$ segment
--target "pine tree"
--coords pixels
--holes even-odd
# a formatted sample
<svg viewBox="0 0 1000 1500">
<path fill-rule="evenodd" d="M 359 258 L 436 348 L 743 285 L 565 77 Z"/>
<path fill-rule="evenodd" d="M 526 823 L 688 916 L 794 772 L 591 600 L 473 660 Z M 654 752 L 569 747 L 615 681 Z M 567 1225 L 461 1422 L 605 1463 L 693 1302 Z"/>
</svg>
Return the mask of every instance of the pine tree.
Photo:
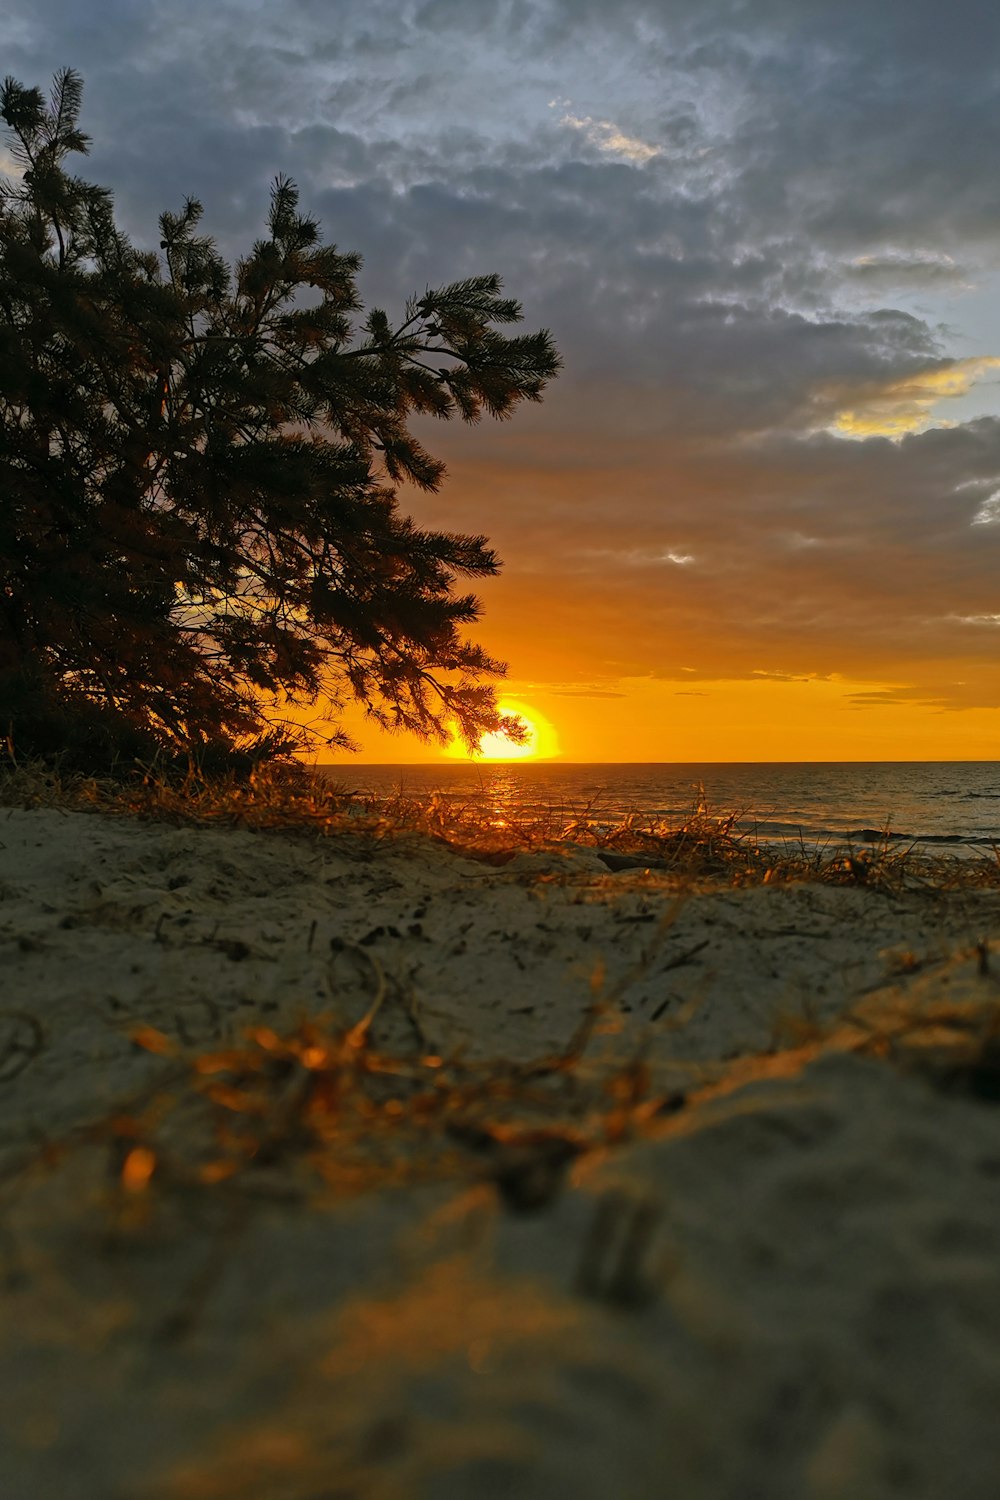
<svg viewBox="0 0 1000 1500">
<path fill-rule="evenodd" d="M 467 279 L 411 299 L 395 328 L 381 308 L 363 312 L 355 283 L 361 259 L 323 242 L 318 222 L 300 212 L 295 183 L 281 177 L 274 183 L 265 237 L 232 270 L 199 226 L 203 209 L 193 200 L 160 220 L 160 254 L 137 250 L 115 226 L 111 194 L 67 173 L 66 157 L 88 150 L 79 126 L 82 80 L 69 69 L 57 75 L 50 99 L 7 78 L 0 101 L 22 178 L 3 187 L 0 208 L 0 715 L 13 723 L 14 743 L 45 745 L 44 723 L 95 723 L 118 744 L 283 754 L 308 742 L 301 705 L 311 705 L 328 741 L 348 744 L 336 716 L 354 698 L 384 727 L 444 739 L 454 723 L 469 743 L 502 726 L 493 685 L 505 668 L 462 634 L 480 615 L 479 601 L 458 582 L 493 575 L 500 564 L 484 537 L 423 530 L 399 511 L 394 487 L 404 480 L 433 492 L 445 471 L 409 430 L 414 413 L 477 422 L 484 415 L 506 418 L 522 400 L 536 401 L 560 363 L 548 332 L 508 336 L 522 311 L 493 275 Z"/>
</svg>

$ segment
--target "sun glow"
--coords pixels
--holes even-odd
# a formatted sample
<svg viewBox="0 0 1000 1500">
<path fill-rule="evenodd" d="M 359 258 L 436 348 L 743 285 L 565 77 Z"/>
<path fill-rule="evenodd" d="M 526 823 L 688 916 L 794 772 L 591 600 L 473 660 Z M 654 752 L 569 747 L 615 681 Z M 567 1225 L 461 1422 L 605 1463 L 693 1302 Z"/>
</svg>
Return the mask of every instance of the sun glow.
<svg viewBox="0 0 1000 1500">
<path fill-rule="evenodd" d="M 460 739 L 454 737 L 444 753 L 448 758 L 470 760 L 477 762 L 502 762 L 552 758 L 561 754 L 557 733 L 551 723 L 540 713 L 519 702 L 504 700 L 499 705 L 501 713 L 518 717 L 527 726 L 528 736 L 524 744 L 518 744 L 497 731 L 483 736 L 478 754 L 472 756 Z"/>
</svg>

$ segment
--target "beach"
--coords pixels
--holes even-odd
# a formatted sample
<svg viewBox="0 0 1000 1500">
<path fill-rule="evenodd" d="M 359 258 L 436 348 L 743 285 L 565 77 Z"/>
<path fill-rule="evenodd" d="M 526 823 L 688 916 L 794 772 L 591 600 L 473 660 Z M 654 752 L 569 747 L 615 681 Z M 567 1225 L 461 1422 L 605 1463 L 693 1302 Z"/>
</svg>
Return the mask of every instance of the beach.
<svg viewBox="0 0 1000 1500">
<path fill-rule="evenodd" d="M 1000 886 L 854 879 L 697 879 L 567 842 L 489 856 L 410 830 L 263 831 L 43 807 L 0 809 L 0 1301 L 0 1492 L 20 1500 L 461 1500 L 472 1496 L 812 1500 L 995 1496 L 1000 1467 L 1000 1041 Z"/>
</svg>

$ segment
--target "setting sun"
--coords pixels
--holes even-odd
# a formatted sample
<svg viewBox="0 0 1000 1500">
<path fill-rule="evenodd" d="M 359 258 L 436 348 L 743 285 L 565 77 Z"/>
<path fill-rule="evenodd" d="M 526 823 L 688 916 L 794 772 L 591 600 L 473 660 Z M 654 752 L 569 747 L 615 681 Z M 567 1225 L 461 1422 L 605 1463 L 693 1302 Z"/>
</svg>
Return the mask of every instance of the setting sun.
<svg viewBox="0 0 1000 1500">
<path fill-rule="evenodd" d="M 500 733 L 490 733 L 483 736 L 479 752 L 473 757 L 459 738 L 454 738 L 444 753 L 448 758 L 489 762 L 498 762 L 553 758 L 560 754 L 559 740 L 553 725 L 540 713 L 519 702 L 505 700 L 499 704 L 501 713 L 518 717 L 527 726 L 528 736 L 525 742 L 519 745 Z"/>
</svg>

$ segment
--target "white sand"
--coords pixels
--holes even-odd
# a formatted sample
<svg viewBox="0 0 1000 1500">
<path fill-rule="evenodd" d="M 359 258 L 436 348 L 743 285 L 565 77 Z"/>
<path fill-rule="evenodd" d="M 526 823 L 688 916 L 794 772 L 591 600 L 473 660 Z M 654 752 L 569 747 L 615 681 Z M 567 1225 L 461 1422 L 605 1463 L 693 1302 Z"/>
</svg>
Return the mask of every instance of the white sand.
<svg viewBox="0 0 1000 1500">
<path fill-rule="evenodd" d="M 95 815 L 12 811 L 0 818 L 0 1495 L 13 1500 L 482 1500 L 497 1496 L 619 1500 L 995 1499 L 1000 1476 L 1000 1107 L 857 1049 L 863 1030 L 837 1028 L 852 1007 L 883 1030 L 947 1001 L 956 1017 L 999 1001 L 1000 892 L 881 894 L 812 884 L 679 894 L 664 876 L 609 872 L 593 853 L 526 854 L 497 870 L 426 840 L 321 839 L 150 824 Z M 593 1108 L 606 1081 L 643 1051 L 650 1098 L 687 1093 L 686 1105 L 636 1124 L 623 1144 L 582 1154 L 538 1212 L 512 1213 L 491 1182 L 499 1158 L 432 1137 L 363 1140 L 374 1186 L 349 1195 L 320 1185 L 303 1159 L 261 1170 L 255 1187 L 185 1188 L 154 1177 L 145 1194 L 123 1193 L 109 1120 L 177 1065 L 129 1040 L 138 1025 L 156 1027 L 190 1055 L 239 1043 L 249 1025 L 283 1032 L 320 1013 L 342 1030 L 365 1014 L 380 972 L 387 982 L 371 1045 L 418 1068 L 421 1055 L 526 1061 L 564 1048 L 596 994 L 606 1005 L 580 1068 L 538 1088 L 565 1088 L 565 1129 L 594 1140 Z M 161 1137 L 178 1161 L 202 1139 L 180 1098 Z M 386 1182 L 387 1163 L 406 1152 L 428 1180 Z M 538 1124 L 528 1100 L 514 1099 L 506 1116 Z"/>
</svg>

